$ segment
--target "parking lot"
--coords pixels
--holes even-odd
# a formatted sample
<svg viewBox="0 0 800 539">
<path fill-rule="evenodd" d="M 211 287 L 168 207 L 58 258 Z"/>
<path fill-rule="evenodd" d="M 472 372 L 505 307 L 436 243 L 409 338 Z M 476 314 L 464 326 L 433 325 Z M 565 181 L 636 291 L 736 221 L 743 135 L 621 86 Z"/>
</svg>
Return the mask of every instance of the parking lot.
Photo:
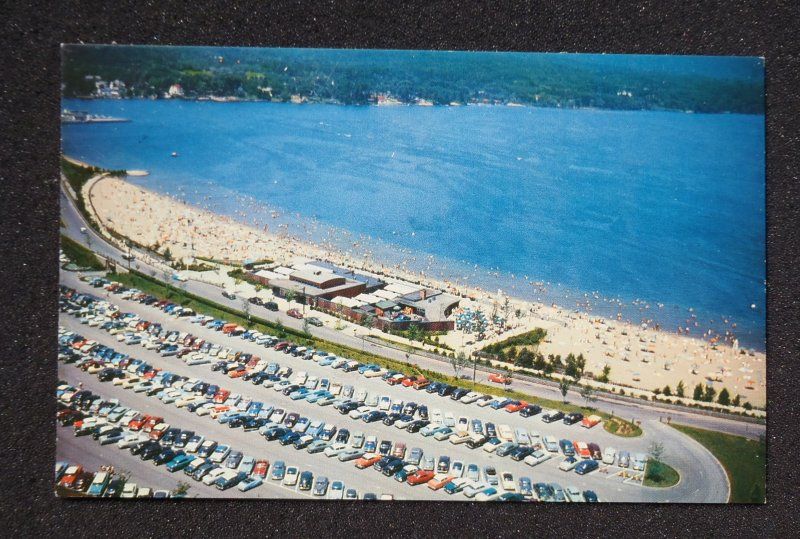
<svg viewBox="0 0 800 539">
<path fill-rule="evenodd" d="M 444 454 L 454 461 L 477 465 L 481 470 L 492 465 L 498 473 L 508 472 L 515 478 L 528 477 L 535 483 L 555 483 L 595 492 L 602 501 L 641 501 L 664 500 L 674 496 L 674 489 L 663 490 L 644 488 L 636 482 L 603 468 L 583 476 L 559 470 L 558 466 L 564 457 L 558 453 L 536 467 L 462 444 L 456 445 L 399 429 L 381 422 L 367 423 L 340 413 L 331 406 L 319 406 L 304 399 L 294 400 L 267 387 L 257 386 L 241 378 L 233 379 L 221 371 L 213 371 L 210 364 L 190 366 L 175 356 L 165 357 L 138 344 L 125 344 L 97 326 L 82 324 L 76 316 L 62 314 L 60 320 L 64 328 L 149 364 L 152 368 L 218 385 L 240 395 L 348 430 L 352 433 L 360 431 L 381 441 L 404 442 L 408 449 L 420 448 L 425 456 L 432 456 L 438 461 Z M 163 329 L 179 331 L 231 349 L 231 353 L 238 352 L 256 355 L 264 360 L 293 368 L 293 377 L 301 371 L 330 383 L 366 390 L 370 394 L 427 406 L 430 416 L 437 411 L 440 417 L 464 418 L 525 431 L 540 438 L 551 436 L 559 440 L 582 440 L 595 443 L 604 449 L 612 444 L 618 451 L 645 452 L 650 441 L 647 435 L 637 439 L 618 438 L 598 426 L 592 429 L 556 422 L 548 424 L 541 420 L 541 414 L 527 418 L 504 410 L 462 403 L 424 391 L 396 385 L 390 386 L 380 377 L 367 378 L 356 371 L 347 372 L 261 346 L 252 341 L 229 336 L 183 318 L 170 316 L 159 309 L 112 295 L 108 298 L 123 311 L 162 325 Z M 412 487 L 369 470 L 356 473 L 352 464 L 318 454 L 314 455 L 272 442 L 268 443 L 255 432 L 246 433 L 162 402 L 152 397 L 98 381 L 97 377 L 72 366 L 60 365 L 59 370 L 62 378 L 147 413 L 159 414 L 171 425 L 206 433 L 207 437 L 229 443 L 246 454 L 285 462 L 327 477 L 332 481 L 341 480 L 360 493 L 391 494 L 398 499 L 465 499 L 459 496 L 448 496 L 426 488 Z M 268 497 L 285 497 L 284 487 L 267 484 L 241 495 Z M 98 294 L 98 290 L 87 285 L 80 292 Z"/>
</svg>

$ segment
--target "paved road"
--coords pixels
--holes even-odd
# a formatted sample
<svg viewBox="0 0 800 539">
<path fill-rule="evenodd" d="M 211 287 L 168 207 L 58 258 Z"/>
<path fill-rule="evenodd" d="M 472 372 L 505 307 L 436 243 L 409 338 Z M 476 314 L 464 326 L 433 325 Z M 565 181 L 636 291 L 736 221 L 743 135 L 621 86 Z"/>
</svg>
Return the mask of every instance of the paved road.
<svg viewBox="0 0 800 539">
<path fill-rule="evenodd" d="M 698 427 L 754 438 L 765 435 L 767 426 L 734 418 L 712 416 L 687 409 L 667 408 L 654 403 L 632 402 L 601 393 L 597 398 L 595 405 L 598 409 L 629 419 L 644 421 L 658 421 L 670 417 L 672 421 Z M 448 363 L 421 354 L 408 354 L 395 348 L 364 340 L 360 335 L 353 334 L 350 330 L 340 331 L 328 326 L 311 328 L 311 332 L 317 337 L 358 349 L 365 349 L 377 355 L 418 365 L 423 368 L 451 375 L 452 369 Z M 91 248 L 102 255 L 113 259 L 123 266 L 128 264 L 121 259 L 122 252 L 92 231 L 62 189 L 61 196 L 61 212 L 66 228 L 63 233 L 85 245 L 89 243 Z M 241 300 L 231 300 L 222 296 L 222 288 L 195 280 L 181 284 L 189 292 L 235 309 L 241 309 Z M 559 400 L 561 396 L 558 389 L 535 379 L 518 379 L 514 380 L 514 389 L 545 398 Z M 257 306 L 251 306 L 251 314 L 270 321 L 281 321 L 285 326 L 298 330 L 303 330 L 303 322 Z M 161 270 L 144 263 L 143 253 L 138 253 L 134 264 L 139 266 L 138 270 L 162 278 Z M 572 390 L 567 397 L 574 402 L 581 402 L 582 398 L 577 390 Z M 487 374 L 479 366 L 478 381 L 486 382 Z M 61 279 L 69 281 L 66 272 L 61 272 Z M 81 227 L 87 228 L 87 233 L 81 233 Z M 364 332 L 363 327 L 356 330 Z"/>
<path fill-rule="evenodd" d="M 369 379 L 354 373 L 346 373 L 268 349 L 238 338 L 229 337 L 195 324 L 168 316 L 159 310 L 124 300 L 112 295 L 111 299 L 126 311 L 134 312 L 149 320 L 161 322 L 165 328 L 191 332 L 211 342 L 254 354 L 293 368 L 297 372 L 303 369 L 311 375 L 330 379 L 332 383 L 348 384 L 378 394 L 428 405 L 430 410 L 437 408 L 458 417 L 462 415 L 513 427 L 523 427 L 560 438 L 583 439 L 633 452 L 646 452 L 651 440 L 663 441 L 667 449 L 665 460 L 679 470 L 684 478 L 677 487 L 670 489 L 650 489 L 628 484 L 597 474 L 582 477 L 557 470 L 555 460 L 533 469 L 524 464 L 444 442 L 440 442 L 378 423 L 367 424 L 351 420 L 329 407 L 322 407 L 303 401 L 294 401 L 269 389 L 239 379 L 233 380 L 205 365 L 190 367 L 177 358 L 164 358 L 139 346 L 129 346 L 118 342 L 104 331 L 81 324 L 72 316 L 62 315 L 61 322 L 64 326 L 147 362 L 156 367 L 221 385 L 239 393 L 309 417 L 375 435 L 381 440 L 405 441 L 408 447 L 421 447 L 426 454 L 437 456 L 446 452 L 452 459 L 481 465 L 493 464 L 518 476 L 526 475 L 540 481 L 575 484 L 583 489 L 590 488 L 598 492 L 602 499 L 624 501 L 726 501 L 728 488 L 724 471 L 710 453 L 687 437 L 658 422 L 646 421 L 644 437 L 624 440 L 598 428 L 588 432 L 577 426 L 569 427 L 560 423 L 548 425 L 536 418 L 523 418 L 516 414 L 459 403 L 420 391 L 385 384 L 378 378 Z M 89 388 L 99 383 L 91 376 L 71 367 Z M 78 280 L 72 284 L 85 291 L 94 290 Z M 401 498 L 404 490 L 401 484 L 396 496 Z M 220 426 L 224 434 L 230 435 L 227 427 Z M 123 402 L 126 391 L 113 386 L 121 392 Z M 175 408 L 156 401 L 157 406 Z M 176 413 L 187 413 L 176 409 Z"/>
</svg>

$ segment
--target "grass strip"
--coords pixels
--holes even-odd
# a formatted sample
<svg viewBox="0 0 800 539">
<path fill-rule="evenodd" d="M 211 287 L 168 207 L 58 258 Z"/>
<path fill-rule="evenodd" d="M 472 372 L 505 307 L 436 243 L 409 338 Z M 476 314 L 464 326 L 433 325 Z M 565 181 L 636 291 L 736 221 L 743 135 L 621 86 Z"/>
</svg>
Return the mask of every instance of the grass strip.
<svg viewBox="0 0 800 539">
<path fill-rule="evenodd" d="M 671 426 L 693 438 L 707 448 L 720 462 L 726 470 L 731 486 L 729 503 L 766 503 L 766 443 L 764 439 L 754 440 L 743 437 L 672 423 Z"/>
<path fill-rule="evenodd" d="M 97 257 L 95 253 L 62 234 L 61 237 L 61 248 L 65 255 L 79 268 L 93 270 L 102 270 L 105 266 Z"/>
</svg>

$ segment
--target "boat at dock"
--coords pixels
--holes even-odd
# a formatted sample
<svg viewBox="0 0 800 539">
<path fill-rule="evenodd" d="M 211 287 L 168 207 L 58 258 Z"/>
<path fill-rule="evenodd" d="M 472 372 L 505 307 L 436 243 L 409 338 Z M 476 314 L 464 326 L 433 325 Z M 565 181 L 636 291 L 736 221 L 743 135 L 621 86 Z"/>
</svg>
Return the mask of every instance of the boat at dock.
<svg viewBox="0 0 800 539">
<path fill-rule="evenodd" d="M 72 111 L 64 108 L 61 113 L 61 122 L 65 124 L 105 123 L 119 123 L 130 122 L 130 119 L 101 115 L 80 111 Z"/>
</svg>

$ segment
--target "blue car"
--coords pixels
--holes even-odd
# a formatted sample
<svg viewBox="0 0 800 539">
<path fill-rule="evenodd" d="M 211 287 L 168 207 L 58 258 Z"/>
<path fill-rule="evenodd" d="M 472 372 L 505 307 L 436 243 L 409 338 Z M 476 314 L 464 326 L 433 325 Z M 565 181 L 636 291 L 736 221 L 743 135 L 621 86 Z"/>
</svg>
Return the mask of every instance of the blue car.
<svg viewBox="0 0 800 539">
<path fill-rule="evenodd" d="M 582 475 L 589 473 L 598 469 L 599 467 L 598 462 L 592 459 L 584 460 L 578 463 L 575 467 L 575 473 Z"/>
<path fill-rule="evenodd" d="M 559 440 L 559 445 L 563 454 L 566 456 L 574 456 L 575 452 L 574 447 L 571 441 L 564 439 Z"/>
<path fill-rule="evenodd" d="M 297 390 L 293 392 L 289 395 L 290 399 L 294 400 L 298 400 L 306 398 L 309 395 L 310 391 L 306 388 L 302 387 Z"/>
<path fill-rule="evenodd" d="M 276 480 L 283 480 L 286 472 L 286 466 L 284 461 L 278 459 L 273 465 L 271 475 L 271 479 Z"/>
<path fill-rule="evenodd" d="M 245 492 L 257 487 L 263 484 L 263 480 L 259 477 L 253 476 L 249 476 L 242 480 L 237 486 L 238 490 Z"/>
<path fill-rule="evenodd" d="M 247 410 L 247 415 L 251 417 L 257 417 L 263 407 L 263 403 L 256 401 L 250 404 Z"/>
<path fill-rule="evenodd" d="M 512 402 L 512 400 L 508 399 L 500 399 L 502 400 L 492 402 L 490 405 L 493 409 L 497 410 L 501 408 L 503 408 Z"/>
</svg>

